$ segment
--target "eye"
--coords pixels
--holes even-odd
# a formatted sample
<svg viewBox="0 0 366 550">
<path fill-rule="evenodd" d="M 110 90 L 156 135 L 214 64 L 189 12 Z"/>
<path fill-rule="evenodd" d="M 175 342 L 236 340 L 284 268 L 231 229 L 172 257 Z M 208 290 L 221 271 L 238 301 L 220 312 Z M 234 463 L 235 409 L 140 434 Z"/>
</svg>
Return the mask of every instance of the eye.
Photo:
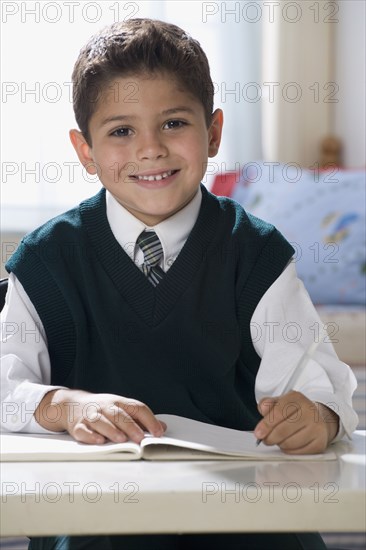
<svg viewBox="0 0 366 550">
<path fill-rule="evenodd" d="M 169 120 L 164 124 L 164 128 L 171 129 L 175 129 L 180 128 L 188 124 L 184 121 L 180 120 Z"/>
<path fill-rule="evenodd" d="M 115 130 L 110 134 L 111 136 L 120 137 L 127 137 L 132 134 L 130 134 L 131 130 L 130 128 L 122 127 Z"/>
</svg>

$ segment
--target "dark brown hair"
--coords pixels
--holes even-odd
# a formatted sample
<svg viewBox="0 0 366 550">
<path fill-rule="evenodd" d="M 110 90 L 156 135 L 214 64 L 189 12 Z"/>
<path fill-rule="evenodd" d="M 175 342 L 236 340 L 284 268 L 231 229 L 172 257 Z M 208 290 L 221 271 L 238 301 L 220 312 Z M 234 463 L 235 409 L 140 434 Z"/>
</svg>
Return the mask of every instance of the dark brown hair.
<svg viewBox="0 0 366 550">
<path fill-rule="evenodd" d="M 214 90 L 207 58 L 199 43 L 177 26 L 162 21 L 149 19 L 132 19 L 116 23 L 103 29 L 91 38 L 81 51 L 75 65 L 72 76 L 73 84 L 73 102 L 76 121 L 87 142 L 91 144 L 88 125 L 91 117 L 95 111 L 101 94 L 112 79 L 140 73 L 169 73 L 188 92 L 202 103 L 204 110 L 207 127 L 209 127 L 213 110 L 213 100 Z"/>
</svg>

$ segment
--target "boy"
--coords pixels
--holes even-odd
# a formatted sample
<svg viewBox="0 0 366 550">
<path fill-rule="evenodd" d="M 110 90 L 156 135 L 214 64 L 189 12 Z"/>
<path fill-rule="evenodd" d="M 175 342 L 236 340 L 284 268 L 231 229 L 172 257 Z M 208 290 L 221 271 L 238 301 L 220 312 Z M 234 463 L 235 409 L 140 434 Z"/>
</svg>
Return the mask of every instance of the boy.
<svg viewBox="0 0 366 550">
<path fill-rule="evenodd" d="M 321 453 L 334 438 L 353 431 L 357 421 L 350 404 L 355 380 L 347 366 L 339 362 L 329 345 L 321 344 L 316 360 L 309 362 L 296 391 L 281 395 L 293 367 L 311 341 L 309 327 L 319 320 L 290 262 L 294 249 L 274 227 L 248 215 L 232 200 L 212 196 L 200 183 L 209 157 L 214 157 L 219 148 L 223 119 L 221 110 L 213 111 L 213 89 L 207 59 L 198 43 L 176 26 L 158 21 L 137 19 L 111 26 L 92 38 L 81 52 L 73 72 L 75 116 L 80 130 L 72 130 L 69 136 L 81 162 L 89 173 L 98 175 L 104 187 L 101 192 L 25 237 L 7 265 L 10 275 L 5 321 L 18 319 L 42 327 L 40 341 L 32 347 L 22 346 L 15 335 L 5 340 L 2 399 L 6 403 L 21 403 L 25 398 L 35 414 L 23 425 L 14 418 L 2 421 L 5 429 L 32 431 L 66 431 L 86 444 L 142 439 L 144 430 L 158 436 L 166 429 L 153 414 L 166 412 L 243 430 L 252 430 L 266 444 L 277 444 L 287 453 Z M 126 537 L 64 537 L 33 539 L 29 548 L 175 548 L 325 548 L 318 535 L 233 535 L 132 536 Z M 295 344 L 273 338 L 256 341 L 252 328 L 268 321 L 283 324 L 295 320 L 303 325 L 303 337 Z M 82 413 L 90 402 L 97 406 L 93 415 Z"/>
</svg>

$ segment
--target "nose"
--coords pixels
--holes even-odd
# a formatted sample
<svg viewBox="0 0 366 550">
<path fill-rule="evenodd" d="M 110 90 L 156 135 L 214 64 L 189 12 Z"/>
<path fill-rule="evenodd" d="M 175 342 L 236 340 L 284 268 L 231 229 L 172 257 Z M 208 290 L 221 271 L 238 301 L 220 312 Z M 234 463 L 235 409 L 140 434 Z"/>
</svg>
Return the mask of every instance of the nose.
<svg viewBox="0 0 366 550">
<path fill-rule="evenodd" d="M 141 133 L 139 137 L 137 155 L 140 160 L 148 159 L 153 160 L 166 157 L 168 152 L 162 136 L 158 131 L 146 131 Z"/>
</svg>

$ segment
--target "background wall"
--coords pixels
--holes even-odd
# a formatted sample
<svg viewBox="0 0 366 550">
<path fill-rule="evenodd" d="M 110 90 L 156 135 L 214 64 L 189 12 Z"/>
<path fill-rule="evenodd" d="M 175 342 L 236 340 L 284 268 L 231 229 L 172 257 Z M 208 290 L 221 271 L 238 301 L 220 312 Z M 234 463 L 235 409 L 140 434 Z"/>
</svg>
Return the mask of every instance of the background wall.
<svg viewBox="0 0 366 550">
<path fill-rule="evenodd" d="M 311 167 L 319 158 L 319 146 L 322 139 L 331 133 L 342 140 L 344 148 L 344 164 L 346 168 L 365 167 L 365 2 L 361 0 L 340 0 L 330 2 L 301 2 L 281 3 L 283 16 L 271 19 L 267 18 L 263 20 L 263 59 L 262 68 L 263 82 L 273 82 L 274 98 L 264 97 L 262 122 L 263 158 L 268 161 L 295 162 L 305 167 Z"/>
<path fill-rule="evenodd" d="M 366 49 L 365 38 L 366 4 L 364 0 L 339 0 L 338 4 L 339 10 L 338 16 L 339 20 L 334 30 L 333 63 L 334 77 L 340 89 L 339 102 L 334 105 L 332 113 L 332 129 L 344 140 L 344 162 L 346 167 L 366 167 L 366 144 L 365 140 L 366 130 L 365 126 L 366 120 L 365 106 L 366 100 Z"/>
<path fill-rule="evenodd" d="M 330 104 L 327 100 L 324 89 L 332 80 L 331 51 L 333 26 L 337 24 L 332 17 L 330 21 L 322 13 L 318 14 L 312 7 L 320 3 L 298 2 L 279 5 L 277 11 L 282 7 L 281 17 L 266 18 L 263 23 L 263 38 L 264 42 L 263 53 L 262 74 L 263 82 L 272 83 L 272 96 L 268 93 L 263 102 L 262 133 L 264 160 L 273 162 L 296 163 L 309 168 L 319 159 L 319 141 L 330 131 Z M 327 5 L 333 6 L 329 1 Z"/>
</svg>

